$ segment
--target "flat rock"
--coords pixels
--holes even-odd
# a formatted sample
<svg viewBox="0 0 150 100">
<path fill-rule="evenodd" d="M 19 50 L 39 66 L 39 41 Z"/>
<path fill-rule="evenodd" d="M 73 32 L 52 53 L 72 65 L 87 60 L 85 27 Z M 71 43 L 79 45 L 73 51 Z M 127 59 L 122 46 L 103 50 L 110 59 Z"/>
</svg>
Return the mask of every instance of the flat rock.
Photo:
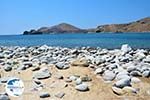
<svg viewBox="0 0 150 100">
<path fill-rule="evenodd" d="M 59 69 L 63 69 L 65 65 L 65 62 L 58 62 L 57 64 L 56 62 L 56 67 Z"/>
<path fill-rule="evenodd" d="M 113 85 L 112 90 L 113 92 L 118 95 L 122 95 L 126 93 L 123 91 L 121 90 L 123 89 L 118 88 L 114 86 Z"/>
<path fill-rule="evenodd" d="M 42 92 L 39 94 L 40 98 L 46 98 L 50 97 L 50 94 L 46 92 Z"/>
<path fill-rule="evenodd" d="M 142 76 L 141 72 L 135 70 L 135 71 L 130 72 L 130 75 L 135 76 Z"/>
<path fill-rule="evenodd" d="M 83 83 L 78 85 L 75 87 L 76 90 L 81 91 L 88 91 L 89 89 L 87 84 Z"/>
<path fill-rule="evenodd" d="M 114 84 L 114 85 L 119 88 L 122 88 L 126 86 L 131 86 L 130 82 L 131 84 L 131 80 L 129 79 L 122 79 L 118 81 Z"/>
<path fill-rule="evenodd" d="M 47 68 L 48 67 L 44 67 L 38 71 L 33 73 L 33 77 L 39 79 L 45 79 L 51 77 L 51 74 Z"/>
<path fill-rule="evenodd" d="M 58 98 L 62 98 L 65 94 L 64 92 L 60 92 L 54 95 Z"/>
<path fill-rule="evenodd" d="M 132 87 L 126 86 L 122 89 L 125 93 L 137 93 L 138 91 L 139 90 Z"/>
</svg>

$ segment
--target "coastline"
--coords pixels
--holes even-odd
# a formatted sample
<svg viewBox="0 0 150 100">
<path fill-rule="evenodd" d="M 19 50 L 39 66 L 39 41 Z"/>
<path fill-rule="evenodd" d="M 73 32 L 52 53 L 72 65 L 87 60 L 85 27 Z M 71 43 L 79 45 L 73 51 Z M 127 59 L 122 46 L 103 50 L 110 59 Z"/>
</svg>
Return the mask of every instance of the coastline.
<svg viewBox="0 0 150 100">
<path fill-rule="evenodd" d="M 73 100 L 89 100 L 93 99 L 95 100 L 98 98 L 104 99 L 121 100 L 125 98 L 133 100 L 133 99 L 148 100 L 150 95 L 149 92 L 150 86 L 149 82 L 150 72 L 150 51 L 143 49 L 132 49 L 129 45 L 125 44 L 119 49 L 114 49 L 110 50 L 106 49 L 85 47 L 77 48 L 53 47 L 45 45 L 41 46 L 36 46 L 24 47 L 14 46 L 10 47 L 0 46 L 0 89 L 0 93 L 5 93 L 5 84 L 10 77 L 18 77 L 23 80 L 25 85 L 25 89 L 24 93 L 21 97 L 25 100 L 32 99 L 30 98 L 42 99 L 41 95 L 44 96 L 49 93 L 50 97 L 46 97 L 44 98 L 58 99 L 62 99 L 66 100 L 76 98 Z M 12 97 L 5 94 L 2 94 L 13 100 L 17 99 Z"/>
</svg>

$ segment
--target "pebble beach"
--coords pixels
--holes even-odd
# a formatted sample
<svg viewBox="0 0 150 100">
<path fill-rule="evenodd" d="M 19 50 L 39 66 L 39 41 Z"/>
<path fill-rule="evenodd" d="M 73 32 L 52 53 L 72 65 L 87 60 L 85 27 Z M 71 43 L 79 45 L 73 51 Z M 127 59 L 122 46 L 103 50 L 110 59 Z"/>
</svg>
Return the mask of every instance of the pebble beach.
<svg viewBox="0 0 150 100">
<path fill-rule="evenodd" d="M 127 44 L 123 44 L 119 49 L 103 49 L 99 47 L 95 48 L 89 47 L 72 48 L 58 47 L 54 47 L 45 45 L 39 46 L 30 46 L 26 47 L 16 46 L 0 46 L 0 100 L 33 100 L 31 99 L 40 100 L 149 100 L 150 96 L 150 61 L 150 50 L 146 49 L 134 49 Z M 25 87 L 22 95 L 18 97 L 12 97 L 7 94 L 5 90 L 5 86 L 8 80 L 13 77 L 20 78 L 23 82 Z"/>
</svg>

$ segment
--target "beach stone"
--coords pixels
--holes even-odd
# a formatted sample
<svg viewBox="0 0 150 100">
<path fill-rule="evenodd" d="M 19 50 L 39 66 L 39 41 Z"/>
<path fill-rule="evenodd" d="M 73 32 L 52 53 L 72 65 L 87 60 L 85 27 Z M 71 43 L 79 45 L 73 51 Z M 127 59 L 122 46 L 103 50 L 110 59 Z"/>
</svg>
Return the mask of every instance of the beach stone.
<svg viewBox="0 0 150 100">
<path fill-rule="evenodd" d="M 5 94 L 0 94 L 0 100 L 10 100 L 9 96 Z"/>
<path fill-rule="evenodd" d="M 65 67 L 65 62 L 58 62 L 57 64 L 56 62 L 56 67 L 59 69 L 63 69 L 64 65 Z"/>
<path fill-rule="evenodd" d="M 113 72 L 113 71 L 106 70 L 103 75 L 103 79 L 106 81 L 111 81 L 115 78 L 116 74 L 114 73 Z"/>
<path fill-rule="evenodd" d="M 94 59 L 94 64 L 98 65 L 104 63 L 106 61 L 104 59 L 97 57 Z"/>
<path fill-rule="evenodd" d="M 60 92 L 54 95 L 56 96 L 54 97 L 61 98 L 66 95 L 65 94 L 64 92 Z"/>
<path fill-rule="evenodd" d="M 150 75 L 150 71 L 148 70 L 147 70 L 143 72 L 142 75 L 144 77 L 149 77 Z"/>
<path fill-rule="evenodd" d="M 9 65 L 5 65 L 4 68 L 5 71 L 7 72 L 12 70 L 12 66 Z"/>
<path fill-rule="evenodd" d="M 135 76 L 142 76 L 141 72 L 135 70 L 135 71 L 130 72 L 130 75 Z"/>
<path fill-rule="evenodd" d="M 33 75 L 34 78 L 41 79 L 45 79 L 51 77 L 51 73 L 49 71 L 47 67 L 43 67 L 43 68 L 38 71 L 39 72 L 34 72 Z"/>
<path fill-rule="evenodd" d="M 139 90 L 132 87 L 126 86 L 122 89 L 125 93 L 137 93 L 138 91 Z"/>
<path fill-rule="evenodd" d="M 149 55 L 144 59 L 143 60 L 144 62 L 149 63 L 150 63 L 150 55 Z"/>
<path fill-rule="evenodd" d="M 136 70 L 137 67 L 132 65 L 130 66 L 128 66 L 127 69 L 128 72 L 132 72 L 132 71 Z"/>
<path fill-rule="evenodd" d="M 127 79 L 129 79 L 130 81 L 131 77 L 130 76 L 126 74 L 121 74 L 123 75 L 118 75 L 116 76 L 116 80 Z"/>
<path fill-rule="evenodd" d="M 40 80 L 36 79 L 32 80 L 38 85 L 42 84 L 42 82 Z"/>
<path fill-rule="evenodd" d="M 80 84 L 76 86 L 75 87 L 76 90 L 81 91 L 88 91 L 89 89 L 87 84 L 83 83 L 81 84 Z"/>
<path fill-rule="evenodd" d="M 131 79 L 131 83 L 138 83 L 142 81 L 140 79 L 136 77 L 132 77 Z"/>
<path fill-rule="evenodd" d="M 118 95 L 122 95 L 126 93 L 121 89 L 114 86 L 113 85 L 112 90 L 113 92 Z"/>
<path fill-rule="evenodd" d="M 77 78 L 75 82 L 76 84 L 77 85 L 78 85 L 82 83 L 82 81 L 79 77 L 78 80 Z"/>
<path fill-rule="evenodd" d="M 25 61 L 27 62 L 23 62 L 23 66 L 24 65 L 28 67 L 32 67 L 32 62 L 30 61 Z"/>
<path fill-rule="evenodd" d="M 128 44 L 124 44 L 123 46 L 122 44 L 121 51 L 124 51 L 122 52 L 127 53 L 131 51 L 132 49 Z"/>
<path fill-rule="evenodd" d="M 71 75 L 69 78 L 70 80 L 75 81 L 78 77 L 74 75 Z"/>
<path fill-rule="evenodd" d="M 26 67 L 23 65 L 21 65 L 16 69 L 20 71 L 21 70 L 26 70 Z"/>
<path fill-rule="evenodd" d="M 103 74 L 103 72 L 104 72 L 102 68 L 97 68 L 94 73 L 97 74 Z"/>
<path fill-rule="evenodd" d="M 122 79 L 118 81 L 117 81 L 114 85 L 119 88 L 122 88 L 126 86 L 131 86 L 130 82 L 131 84 L 131 80 L 127 79 Z"/>
<path fill-rule="evenodd" d="M 81 59 L 77 59 L 71 62 L 71 65 L 74 66 L 79 66 L 88 67 L 89 65 L 89 64 L 88 60 L 84 58 L 79 58 Z"/>
<path fill-rule="evenodd" d="M 42 92 L 39 94 L 40 98 L 46 98 L 50 97 L 50 94 L 46 92 Z"/>
</svg>

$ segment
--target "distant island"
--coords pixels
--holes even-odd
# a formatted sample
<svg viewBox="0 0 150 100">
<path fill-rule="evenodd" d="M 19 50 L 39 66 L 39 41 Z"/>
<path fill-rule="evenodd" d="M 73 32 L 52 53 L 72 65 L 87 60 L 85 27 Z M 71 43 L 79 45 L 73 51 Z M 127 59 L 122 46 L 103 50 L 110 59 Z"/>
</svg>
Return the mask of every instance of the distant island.
<svg viewBox="0 0 150 100">
<path fill-rule="evenodd" d="M 41 28 L 36 30 L 34 29 L 33 29 L 29 31 L 25 31 L 24 30 L 23 35 L 28 35 L 32 34 L 30 35 L 43 34 L 59 33 L 97 33 L 108 32 L 117 33 L 121 33 L 128 32 L 126 33 L 133 32 L 142 32 L 140 33 L 146 32 L 150 32 L 150 17 L 146 17 L 146 18 L 141 19 L 137 21 L 132 22 L 123 24 L 110 24 L 97 26 L 96 28 L 86 29 L 82 29 L 66 23 L 62 23 L 54 26 L 48 27 L 41 27 Z"/>
</svg>

